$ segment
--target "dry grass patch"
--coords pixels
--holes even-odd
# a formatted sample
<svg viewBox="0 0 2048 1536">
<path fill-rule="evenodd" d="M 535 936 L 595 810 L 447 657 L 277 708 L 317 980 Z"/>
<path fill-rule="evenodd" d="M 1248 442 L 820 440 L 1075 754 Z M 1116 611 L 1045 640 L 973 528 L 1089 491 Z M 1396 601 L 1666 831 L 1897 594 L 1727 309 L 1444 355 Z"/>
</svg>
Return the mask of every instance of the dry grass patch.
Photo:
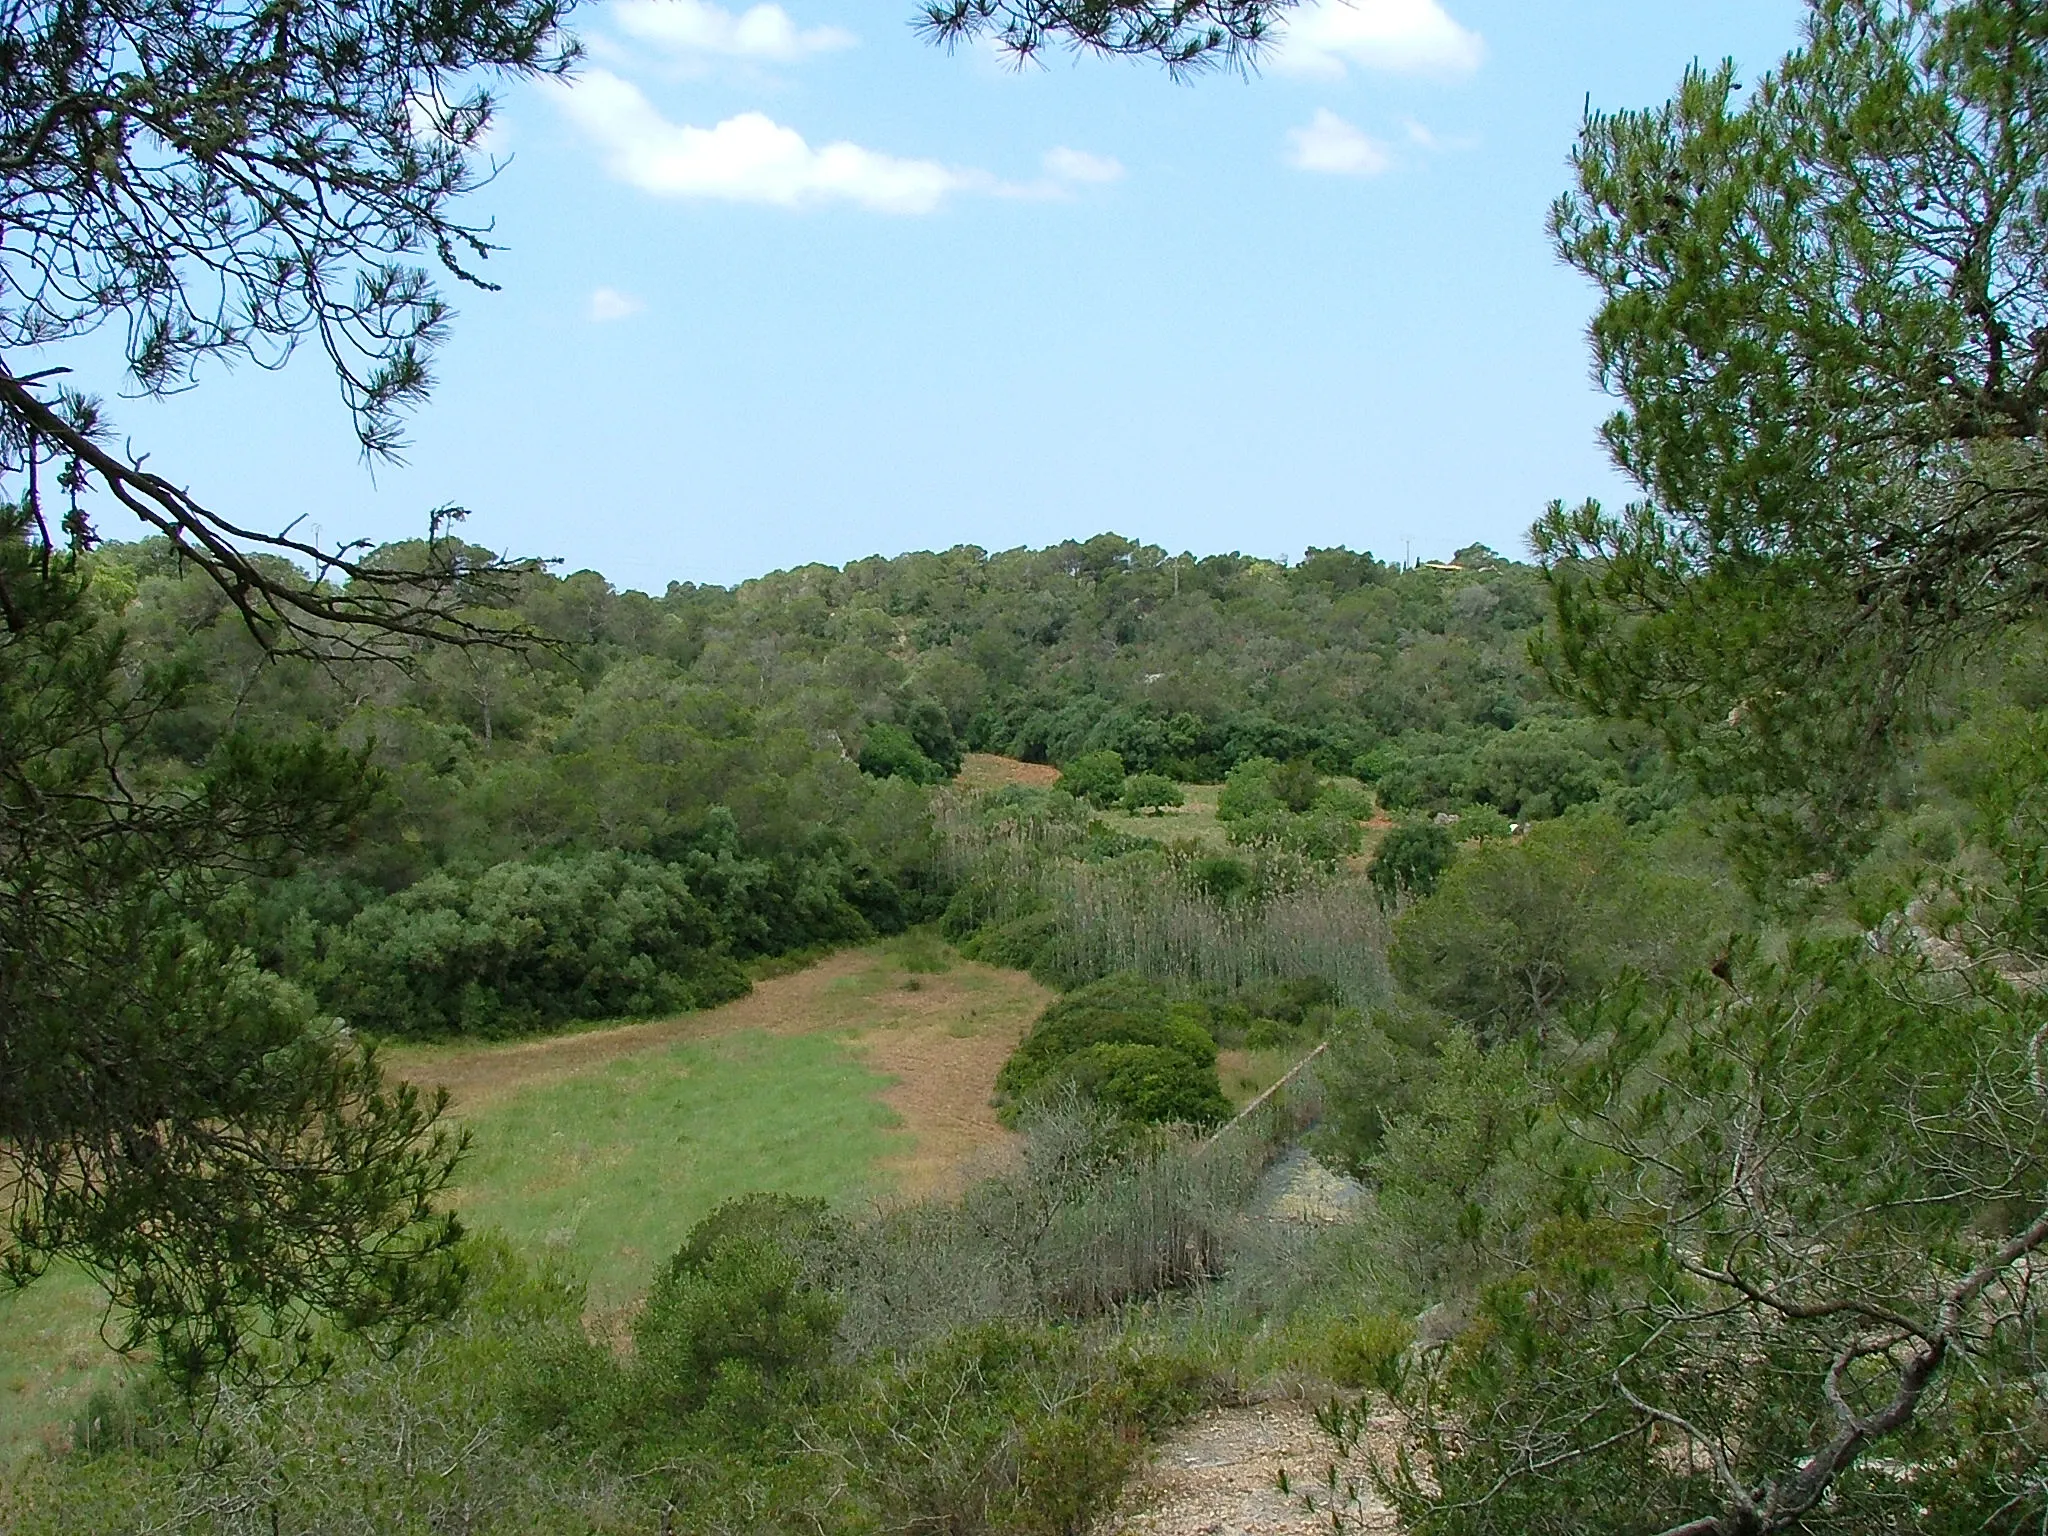
<svg viewBox="0 0 2048 1536">
<path fill-rule="evenodd" d="M 1222 785 L 1181 785 L 1186 804 L 1177 808 L 1162 808 L 1157 814 L 1114 811 L 1098 813 L 1101 819 L 1116 831 L 1166 842 L 1192 840 L 1217 853 L 1232 853 L 1225 824 L 1216 815 Z"/>
<path fill-rule="evenodd" d="M 964 789 L 993 789 L 1015 784 L 1031 787 L 1049 787 L 1060 778 L 1060 770 L 1053 765 L 1028 763 L 1018 759 L 989 753 L 969 753 L 964 756 L 961 770 L 954 782 Z"/>
</svg>

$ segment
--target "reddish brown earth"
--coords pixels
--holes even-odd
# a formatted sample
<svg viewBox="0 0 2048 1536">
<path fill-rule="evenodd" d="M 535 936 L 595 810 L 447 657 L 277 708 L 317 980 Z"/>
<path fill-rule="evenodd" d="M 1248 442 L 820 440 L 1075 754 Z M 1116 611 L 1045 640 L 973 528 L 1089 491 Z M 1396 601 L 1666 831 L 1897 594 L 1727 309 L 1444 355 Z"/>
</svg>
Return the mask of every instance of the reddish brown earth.
<svg viewBox="0 0 2048 1536">
<path fill-rule="evenodd" d="M 969 753 L 964 757 L 962 768 L 954 783 L 964 788 L 975 789 L 997 788 L 1012 784 L 1034 787 L 1049 787 L 1060 778 L 1060 770 L 1052 765 L 1028 763 L 1018 759 L 987 753 Z"/>
</svg>

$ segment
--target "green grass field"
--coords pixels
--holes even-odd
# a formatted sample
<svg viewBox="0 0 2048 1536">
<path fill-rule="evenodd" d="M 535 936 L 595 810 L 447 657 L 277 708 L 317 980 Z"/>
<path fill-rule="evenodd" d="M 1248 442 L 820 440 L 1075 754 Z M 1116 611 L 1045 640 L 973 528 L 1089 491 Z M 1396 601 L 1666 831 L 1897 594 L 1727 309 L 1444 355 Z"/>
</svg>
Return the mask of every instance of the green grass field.
<svg viewBox="0 0 2048 1536">
<path fill-rule="evenodd" d="M 63 1264 L 21 1292 L 0 1290 L 0 1470 L 62 1425 L 94 1388 L 112 1381 L 121 1365 L 98 1336 L 103 1311 L 102 1294 L 84 1272 Z"/>
<path fill-rule="evenodd" d="M 695 1221 L 728 1196 L 762 1190 L 835 1198 L 856 1194 L 870 1182 L 872 1165 L 888 1150 L 893 1114 L 874 1097 L 886 1081 L 860 1064 L 842 1041 L 826 1035 L 773 1036 L 750 1032 L 632 1055 L 555 1083 L 524 1090 L 466 1119 L 476 1146 L 462 1173 L 456 1204 L 471 1225 L 495 1225 L 520 1243 L 561 1250 L 589 1273 L 594 1307 L 620 1306 L 643 1289 L 655 1264 L 674 1250 Z"/>
<path fill-rule="evenodd" d="M 417 1082 L 436 1083 L 449 1068 L 462 1068 L 473 1103 L 458 1088 L 454 1116 L 475 1138 L 451 1199 L 470 1227 L 498 1227 L 521 1245 L 560 1252 L 589 1277 L 592 1310 L 600 1314 L 630 1304 L 696 1221 L 728 1196 L 766 1190 L 840 1199 L 886 1190 L 912 1141 L 880 1094 L 894 1079 L 870 1066 L 853 1039 L 896 1030 L 922 1012 L 950 1038 L 991 1051 L 987 1074 L 1042 1004 L 1043 991 L 1024 976 L 966 964 L 929 933 L 911 933 L 760 984 L 750 999 L 678 1021 L 667 1038 L 583 1029 L 552 1038 L 579 1052 L 561 1064 L 535 1063 L 532 1042 L 454 1043 L 392 1051 L 386 1065 Z M 123 1368 L 99 1337 L 101 1294 L 82 1272 L 62 1266 L 21 1293 L 0 1292 L 0 1472 L 40 1442 L 59 1436 L 91 1392 Z M 987 1084 L 959 1090 L 986 1100 Z"/>
<path fill-rule="evenodd" d="M 475 1138 L 453 1201 L 470 1227 L 498 1227 L 523 1246 L 560 1251 L 589 1276 L 592 1309 L 605 1312 L 631 1302 L 696 1221 L 726 1197 L 764 1189 L 836 1199 L 859 1194 L 874 1182 L 874 1166 L 890 1149 L 895 1115 L 875 1097 L 887 1080 L 865 1067 L 837 1034 L 781 1035 L 747 1032 L 630 1055 L 560 1080 L 517 1092 L 463 1119 Z M 100 1293 L 82 1272 L 62 1267 L 23 1292 L 0 1295 L 0 1467 L 60 1430 L 94 1388 L 113 1380 L 122 1365 L 98 1337 Z"/>
<path fill-rule="evenodd" d="M 1100 818 L 1117 831 L 1167 842 L 1183 839 L 1193 839 L 1220 853 L 1231 851 L 1224 824 L 1217 819 L 1216 810 L 1222 785 L 1181 785 L 1186 801 L 1185 806 L 1165 810 L 1159 814 L 1142 813 L 1134 814 L 1118 810 L 1099 813 Z"/>
</svg>

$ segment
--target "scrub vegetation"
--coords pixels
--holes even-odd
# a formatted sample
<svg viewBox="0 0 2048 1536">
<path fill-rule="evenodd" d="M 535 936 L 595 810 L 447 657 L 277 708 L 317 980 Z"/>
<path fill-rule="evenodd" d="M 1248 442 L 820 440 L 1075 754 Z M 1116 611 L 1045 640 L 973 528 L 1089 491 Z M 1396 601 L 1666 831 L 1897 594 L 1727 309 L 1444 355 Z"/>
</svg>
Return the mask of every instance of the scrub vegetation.
<svg viewBox="0 0 2048 1536">
<path fill-rule="evenodd" d="M 1446 1536 L 1878 1536 L 2048 1529 L 2041 1264 L 2048 1241 L 2048 540 L 2041 536 L 2048 390 L 2048 17 L 2014 0 L 1813 0 L 1802 48 L 1754 83 L 1695 67 L 1663 108 L 1587 119 L 1551 233 L 1599 298 L 1591 336 L 1631 505 L 1555 507 L 1532 530 L 1533 566 L 1476 545 L 1413 569 L 1337 548 L 1286 561 L 1177 554 L 1109 534 L 1040 551 L 957 548 L 644 595 L 433 536 L 307 567 L 236 543 L 206 509 L 103 448 L 91 400 L 0 375 L 0 1103 L 10 1454 L 0 1511 L 10 1531 L 1082 1533 L 1105 1518 L 1159 1436 L 1213 1405 L 1291 1391 L 1311 1398 L 1340 1474 L 1289 1467 L 1285 1488 L 1320 1526 Z M 279 31 L 260 71 L 196 47 L 107 90 L 105 113 L 147 118 L 165 151 L 139 160 L 94 106 L 21 116 L 18 93 L 167 20 L 144 6 L 105 35 L 30 6 L 0 128 L 55 167 L 19 217 L 118 184 L 207 220 L 214 250 L 273 239 L 216 177 L 339 120 L 361 135 L 362 218 L 336 229 L 309 204 L 311 311 L 260 252 L 236 267 L 267 322 L 372 354 L 347 386 L 366 448 L 385 452 L 439 323 L 423 276 L 356 268 L 347 228 L 438 232 L 488 111 L 455 104 L 435 154 L 400 152 L 449 70 L 549 72 L 567 63 L 552 9 L 420 13 L 365 59 L 357 17 L 303 58 Z M 1180 71 L 1245 56 L 1284 5 L 939 5 L 934 35 L 1149 55 Z M 136 307 L 132 367 L 147 388 L 251 342 L 179 311 L 142 232 L 91 253 L 103 305 Z M 142 499 L 164 537 L 104 544 L 48 498 L 99 489 Z M 165 105 L 225 73 L 293 121 Z M 91 316 L 6 313 L 23 347 Z M 377 72 L 340 103 L 303 90 Z"/>
</svg>

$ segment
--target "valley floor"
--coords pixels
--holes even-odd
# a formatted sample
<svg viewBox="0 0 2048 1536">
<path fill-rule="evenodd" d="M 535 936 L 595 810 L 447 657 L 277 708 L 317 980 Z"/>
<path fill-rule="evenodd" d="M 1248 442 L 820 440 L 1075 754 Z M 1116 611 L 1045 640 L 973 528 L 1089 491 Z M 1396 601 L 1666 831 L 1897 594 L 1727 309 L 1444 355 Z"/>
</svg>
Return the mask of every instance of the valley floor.
<svg viewBox="0 0 2048 1536">
<path fill-rule="evenodd" d="M 498 1226 L 523 1245 L 556 1249 L 590 1279 L 593 1314 L 632 1308 L 653 1270 L 698 1219 L 724 1198 L 761 1189 L 842 1199 L 888 1199 L 946 1191 L 1010 1141 L 989 1103 L 997 1070 L 1052 994 L 1024 974 L 965 961 L 927 936 L 913 935 L 834 954 L 801 971 L 760 981 L 748 997 L 702 1013 L 523 1040 L 393 1047 L 384 1055 L 389 1076 L 449 1090 L 451 1116 L 475 1138 L 452 1198 L 470 1226 Z M 119 1364 L 98 1336 L 100 1292 L 76 1270 L 60 1269 L 24 1293 L 0 1296 L 0 1469 L 33 1445 L 57 1439 L 90 1390 L 112 1378 Z"/>
</svg>

